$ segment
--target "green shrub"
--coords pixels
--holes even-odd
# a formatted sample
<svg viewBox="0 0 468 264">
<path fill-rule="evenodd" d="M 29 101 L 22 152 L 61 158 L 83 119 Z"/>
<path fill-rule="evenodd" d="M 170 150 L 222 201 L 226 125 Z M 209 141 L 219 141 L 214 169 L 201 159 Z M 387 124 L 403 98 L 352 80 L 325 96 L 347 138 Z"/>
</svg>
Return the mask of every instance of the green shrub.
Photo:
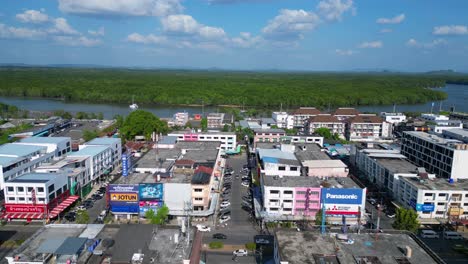
<svg viewBox="0 0 468 264">
<path fill-rule="evenodd" d="M 223 242 L 217 241 L 213 241 L 215 242 L 210 242 L 209 244 L 209 248 L 212 249 L 219 249 L 223 247 L 224 246 Z"/>
<path fill-rule="evenodd" d="M 252 251 L 256 249 L 256 244 L 254 242 L 250 242 L 245 244 L 246 249 Z"/>
</svg>

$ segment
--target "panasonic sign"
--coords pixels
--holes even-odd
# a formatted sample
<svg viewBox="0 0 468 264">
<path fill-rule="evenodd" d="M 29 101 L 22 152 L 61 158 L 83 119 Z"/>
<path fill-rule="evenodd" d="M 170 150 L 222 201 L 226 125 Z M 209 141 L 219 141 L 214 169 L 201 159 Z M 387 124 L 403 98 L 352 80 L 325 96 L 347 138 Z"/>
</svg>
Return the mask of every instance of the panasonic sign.
<svg viewBox="0 0 468 264">
<path fill-rule="evenodd" d="M 338 188 L 322 188 L 322 194 L 323 202 L 326 204 L 362 204 L 363 198 L 363 189 L 353 188 L 354 189 Z"/>
</svg>

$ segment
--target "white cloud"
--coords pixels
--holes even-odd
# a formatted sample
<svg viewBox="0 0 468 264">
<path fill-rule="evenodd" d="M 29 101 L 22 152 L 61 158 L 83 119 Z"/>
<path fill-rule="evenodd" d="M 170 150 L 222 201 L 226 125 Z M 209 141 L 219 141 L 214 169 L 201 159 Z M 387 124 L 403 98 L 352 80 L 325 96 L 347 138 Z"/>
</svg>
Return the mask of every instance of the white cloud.
<svg viewBox="0 0 468 264">
<path fill-rule="evenodd" d="M 93 36 L 103 36 L 105 35 L 105 31 L 104 27 L 101 27 L 97 30 L 88 30 L 88 34 L 92 35 Z"/>
<path fill-rule="evenodd" d="M 370 42 L 364 42 L 359 45 L 359 48 L 379 48 L 383 47 L 383 42 L 381 41 L 374 41 Z"/>
<path fill-rule="evenodd" d="M 92 47 L 101 44 L 101 40 L 97 39 L 90 38 L 83 36 L 76 37 L 70 36 L 54 36 L 53 39 L 58 43 L 63 45 L 72 46 L 77 46 Z"/>
<path fill-rule="evenodd" d="M 199 33 L 203 38 L 210 39 L 220 39 L 225 37 L 226 35 L 225 31 L 221 28 L 217 27 L 204 26 L 199 29 Z"/>
<path fill-rule="evenodd" d="M 376 21 L 376 23 L 383 24 L 399 24 L 405 20 L 405 14 L 401 13 L 403 14 L 396 15 L 395 17 L 389 18 L 378 18 Z"/>
<path fill-rule="evenodd" d="M 442 26 L 434 27 L 433 32 L 434 35 L 467 35 L 468 33 L 468 27 L 463 25 L 446 25 Z"/>
<path fill-rule="evenodd" d="M 345 50 L 337 49 L 336 48 L 335 53 L 342 56 L 350 56 L 356 54 L 356 51 L 352 50 Z"/>
<path fill-rule="evenodd" d="M 263 40 L 262 38 L 258 36 L 254 37 L 248 32 L 241 32 L 239 37 L 235 37 L 230 40 L 230 42 L 234 47 L 245 48 L 249 48 L 259 44 Z"/>
<path fill-rule="evenodd" d="M 166 43 L 167 41 L 167 37 L 163 36 L 157 36 L 153 34 L 146 35 L 146 36 L 137 33 L 133 33 L 127 36 L 127 41 L 136 43 L 145 44 L 159 44 Z"/>
<path fill-rule="evenodd" d="M 183 8 L 179 0 L 59 0 L 59 9 L 63 12 L 71 14 L 92 16 L 96 15 L 105 16 L 166 16 L 172 14 L 177 14 L 182 12 Z"/>
<path fill-rule="evenodd" d="M 18 27 L 9 27 L 3 24 L 0 24 L 0 38 L 4 38 L 25 39 L 37 39 L 42 38 L 46 36 L 46 34 L 44 31 L 33 29 Z"/>
<path fill-rule="evenodd" d="M 188 15 L 171 15 L 161 19 L 162 27 L 163 25 L 163 30 L 170 33 L 181 34 L 193 34 L 197 33 L 200 28 L 200 25 L 192 16 Z"/>
<path fill-rule="evenodd" d="M 380 32 L 381 33 L 389 33 L 393 32 L 393 30 L 388 28 L 383 28 L 385 29 L 381 29 Z"/>
<path fill-rule="evenodd" d="M 49 21 L 49 19 L 48 15 L 36 10 L 27 10 L 22 13 L 16 15 L 16 18 L 20 21 L 26 23 L 36 23 L 34 24 L 44 23 L 48 21 Z"/>
<path fill-rule="evenodd" d="M 65 18 L 58 18 L 54 19 L 54 24 L 52 28 L 50 30 L 49 28 L 49 33 L 54 34 L 76 35 L 80 34 L 79 32 L 74 29 L 70 26 Z"/>
<path fill-rule="evenodd" d="M 429 49 L 444 45 L 448 44 L 447 43 L 447 41 L 445 39 L 441 39 L 441 38 L 433 40 L 432 42 L 424 43 L 419 42 L 416 40 L 412 38 L 406 42 L 406 45 L 410 47 L 423 48 Z"/>
<path fill-rule="evenodd" d="M 318 13 L 326 19 L 326 20 L 331 21 L 339 21 L 342 19 L 342 15 L 346 12 L 350 10 L 355 14 L 355 10 L 353 6 L 353 1 L 351 0 L 323 0 L 325 1 L 320 1 L 317 6 Z"/>
<path fill-rule="evenodd" d="M 320 23 L 320 19 L 316 14 L 312 12 L 308 12 L 304 10 L 296 10 L 282 9 L 279 14 L 274 19 L 270 20 L 268 24 L 262 29 L 264 35 L 269 38 L 277 38 L 297 40 L 298 39 L 302 39 L 304 33 L 313 30 Z"/>
</svg>

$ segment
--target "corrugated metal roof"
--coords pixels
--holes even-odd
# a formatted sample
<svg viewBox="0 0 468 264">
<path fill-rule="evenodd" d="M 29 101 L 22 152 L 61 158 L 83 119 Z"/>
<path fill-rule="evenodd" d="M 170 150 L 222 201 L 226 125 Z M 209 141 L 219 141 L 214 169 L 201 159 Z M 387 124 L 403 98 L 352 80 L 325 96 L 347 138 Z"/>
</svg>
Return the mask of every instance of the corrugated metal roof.
<svg viewBox="0 0 468 264">
<path fill-rule="evenodd" d="M 64 242 L 67 238 L 65 237 L 61 237 L 63 238 L 50 238 L 44 241 L 39 247 L 36 251 L 36 253 L 49 254 L 54 254 L 57 250 Z"/>
<path fill-rule="evenodd" d="M 18 161 L 22 160 L 22 158 L 14 157 L 10 157 L 0 156 L 0 166 L 6 167 L 15 163 Z"/>
<path fill-rule="evenodd" d="M 109 148 L 108 146 L 86 146 L 86 147 L 76 152 L 73 152 L 68 155 L 70 156 L 94 156 L 102 152 L 103 152 Z"/>
<path fill-rule="evenodd" d="M 56 144 L 60 143 L 64 141 L 69 141 L 72 139 L 68 137 L 28 137 L 30 138 L 25 138 L 19 141 L 21 143 L 30 143 L 49 144 Z"/>
<path fill-rule="evenodd" d="M 35 152 L 48 149 L 44 146 L 25 145 L 21 144 L 9 143 L 1 146 L 0 147 L 0 155 L 13 155 L 18 157 L 22 156 L 26 156 L 30 155 Z"/>
<path fill-rule="evenodd" d="M 56 178 L 65 175 L 58 173 L 27 173 L 8 181 L 9 182 L 47 182 L 55 179 Z"/>
<path fill-rule="evenodd" d="M 116 144 L 121 142 L 121 139 L 119 138 L 110 138 L 105 137 L 101 138 L 96 138 L 84 144 L 87 145 L 111 145 Z"/>
<path fill-rule="evenodd" d="M 289 152 L 285 152 L 278 149 L 259 149 L 257 150 L 259 154 L 261 160 L 263 160 L 265 156 L 266 157 L 274 158 L 278 159 L 282 159 L 297 160 L 294 154 Z"/>
<path fill-rule="evenodd" d="M 68 237 L 62 244 L 55 252 L 55 254 L 60 255 L 76 255 L 81 250 L 88 239 L 87 238 L 73 237 Z"/>
</svg>

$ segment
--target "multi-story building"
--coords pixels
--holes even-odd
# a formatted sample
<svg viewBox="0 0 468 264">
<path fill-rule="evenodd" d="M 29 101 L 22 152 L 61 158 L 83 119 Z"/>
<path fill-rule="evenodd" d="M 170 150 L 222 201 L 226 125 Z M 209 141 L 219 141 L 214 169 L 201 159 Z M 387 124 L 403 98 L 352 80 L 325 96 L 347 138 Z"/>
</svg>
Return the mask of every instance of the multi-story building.
<svg viewBox="0 0 468 264">
<path fill-rule="evenodd" d="M 182 127 L 186 125 L 189 119 L 189 114 L 186 112 L 178 112 L 173 115 L 173 122 L 175 126 L 177 126 Z"/>
<path fill-rule="evenodd" d="M 337 108 L 333 114 L 337 119 L 341 121 L 346 120 L 352 117 L 354 117 L 361 114 L 357 109 L 353 108 Z"/>
<path fill-rule="evenodd" d="M 306 123 L 306 131 L 310 134 L 314 134 L 317 129 L 321 128 L 325 128 L 329 129 L 332 134 L 338 134 L 343 140 L 345 137 L 345 124 L 342 120 L 341 122 L 337 117 L 327 114 L 322 114 L 310 117 Z"/>
<path fill-rule="evenodd" d="M 468 130 L 466 129 L 450 129 L 452 130 L 447 130 L 443 131 L 443 137 L 448 138 L 455 139 L 465 143 L 468 143 Z"/>
<path fill-rule="evenodd" d="M 281 137 L 284 137 L 286 134 L 284 130 L 282 129 L 254 129 L 254 144 L 255 146 L 257 142 L 280 142 Z"/>
<path fill-rule="evenodd" d="M 347 177 L 349 173 L 348 166 L 338 159 L 334 160 L 328 159 L 330 160 L 309 160 L 302 162 L 302 166 L 304 169 L 306 176 L 326 178 L 327 177 Z"/>
<path fill-rule="evenodd" d="M 381 118 L 375 115 L 365 114 L 361 114 L 356 116 L 348 118 L 346 121 L 346 127 L 345 131 L 346 139 L 352 141 L 377 141 L 383 138 L 388 138 L 390 135 L 391 128 L 390 124 L 386 122 Z"/>
<path fill-rule="evenodd" d="M 440 224 L 442 219 L 446 221 L 468 220 L 468 180 L 448 181 L 445 179 L 426 177 L 404 177 L 399 182 L 398 194 L 396 198 L 398 203 L 408 208 L 414 209 L 418 213 L 419 221 L 423 224 Z"/>
<path fill-rule="evenodd" d="M 89 157 L 89 163 L 90 171 L 89 173 L 91 182 L 97 180 L 107 172 L 109 172 L 112 167 L 112 156 L 113 152 L 111 147 L 107 146 L 86 146 L 76 152 L 71 153 L 68 157 Z"/>
<path fill-rule="evenodd" d="M 43 146 L 47 147 L 47 153 L 54 153 L 54 157 L 58 158 L 65 155 L 71 151 L 71 138 L 67 137 L 29 137 L 20 140 L 14 144 L 17 144 L 37 146 Z"/>
<path fill-rule="evenodd" d="M 319 110 L 314 107 L 300 107 L 300 108 L 296 110 L 291 114 L 293 117 L 293 127 L 299 128 L 303 128 L 304 127 L 306 122 L 310 117 L 315 116 L 321 114 Z"/>
<path fill-rule="evenodd" d="M 423 113 L 422 115 L 421 113 L 421 118 L 427 121 L 439 121 L 441 122 L 448 121 L 451 119 L 447 116 L 443 115 L 438 115 L 430 113 Z"/>
<path fill-rule="evenodd" d="M 431 121 L 431 124 L 428 125 L 430 129 L 431 133 L 440 134 L 447 130 L 458 129 L 462 129 L 463 127 L 463 123 L 459 120 L 449 120 L 447 121 Z"/>
<path fill-rule="evenodd" d="M 324 138 L 320 136 L 285 136 L 280 138 L 280 141 L 286 143 L 298 144 L 303 143 L 314 143 L 322 147 Z"/>
<path fill-rule="evenodd" d="M 294 154 L 294 149 L 292 152 L 286 151 L 285 152 L 283 148 L 288 145 L 282 145 L 282 150 L 278 149 L 261 149 L 257 148 L 257 155 L 259 159 L 260 163 L 261 173 L 268 175 L 291 176 L 301 176 L 301 164 L 296 158 Z M 295 146 L 289 145 L 293 148 Z"/>
<path fill-rule="evenodd" d="M 192 205 L 194 211 L 204 211 L 208 209 L 210 204 L 210 199 L 212 183 L 213 179 L 214 179 L 213 174 L 213 169 L 208 167 L 200 166 L 195 170 L 191 180 L 192 192 Z"/>
<path fill-rule="evenodd" d="M 380 115 L 386 122 L 396 125 L 398 124 L 406 121 L 406 115 L 402 113 L 397 113 L 381 112 Z"/>
<path fill-rule="evenodd" d="M 168 136 L 172 136 L 177 137 L 177 141 L 189 141 L 212 142 L 221 142 L 220 149 L 227 150 L 235 150 L 237 146 L 236 134 L 232 132 L 203 132 L 197 133 L 199 132 L 183 131 L 176 131 L 168 134 Z"/>
<path fill-rule="evenodd" d="M 224 120 L 224 113 L 209 113 L 207 116 L 207 127 L 210 128 L 219 128 L 217 129 L 223 128 L 224 124 L 223 122 Z"/>
<path fill-rule="evenodd" d="M 87 146 L 106 146 L 110 147 L 112 151 L 111 160 L 112 165 L 111 170 L 115 168 L 120 164 L 122 157 L 122 147 L 121 138 L 96 138 L 80 146 L 80 150 L 86 147 Z"/>
<path fill-rule="evenodd" d="M 288 129 L 292 129 L 293 128 L 294 118 L 291 114 L 290 116 L 287 112 L 273 112 L 272 115 L 272 119 L 275 121 L 278 128 Z"/>
<path fill-rule="evenodd" d="M 26 173 L 31 172 L 41 164 L 50 162 L 54 157 L 56 151 L 48 152 L 48 147 L 46 146 L 29 145 L 12 143 L 0 146 L 0 189 L 3 190 L 5 182 Z"/>
<path fill-rule="evenodd" d="M 468 178 L 468 144 L 458 140 L 443 138 L 439 136 L 430 134 L 424 132 L 409 131 L 403 132 L 403 136 L 401 142 L 401 153 L 406 156 L 409 160 L 417 165 L 425 168 L 428 172 L 433 173 L 442 178 L 461 179 Z"/>
</svg>

